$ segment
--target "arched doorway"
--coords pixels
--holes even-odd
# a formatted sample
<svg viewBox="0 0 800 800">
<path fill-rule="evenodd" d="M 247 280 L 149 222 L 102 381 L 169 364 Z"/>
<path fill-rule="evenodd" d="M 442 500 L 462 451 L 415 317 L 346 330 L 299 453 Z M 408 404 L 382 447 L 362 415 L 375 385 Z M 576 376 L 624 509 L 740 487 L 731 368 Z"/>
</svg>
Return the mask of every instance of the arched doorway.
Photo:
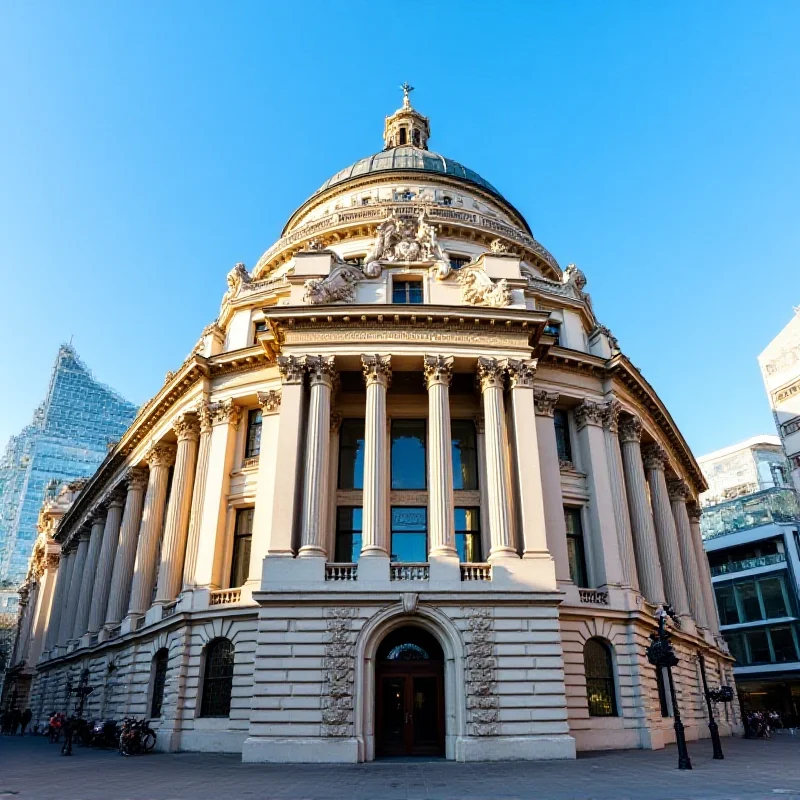
<svg viewBox="0 0 800 800">
<path fill-rule="evenodd" d="M 433 635 L 418 627 L 406 626 L 391 631 L 379 645 L 376 661 L 375 703 L 376 709 L 376 753 L 377 757 L 396 756 L 443 756 L 445 747 L 444 696 L 444 657 L 441 647 Z"/>
</svg>

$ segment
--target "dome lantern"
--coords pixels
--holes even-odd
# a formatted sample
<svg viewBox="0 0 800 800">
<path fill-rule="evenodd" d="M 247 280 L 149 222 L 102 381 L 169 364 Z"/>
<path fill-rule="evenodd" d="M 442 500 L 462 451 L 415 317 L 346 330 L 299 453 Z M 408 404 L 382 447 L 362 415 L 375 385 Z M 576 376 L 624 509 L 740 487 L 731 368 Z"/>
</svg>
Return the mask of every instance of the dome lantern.
<svg viewBox="0 0 800 800">
<path fill-rule="evenodd" d="M 409 93 L 415 88 L 404 82 L 400 87 L 404 94 L 402 107 L 393 114 L 385 118 L 384 141 L 384 151 L 401 146 L 409 145 L 427 151 L 427 142 L 430 135 L 429 119 L 422 115 L 410 105 Z"/>
</svg>

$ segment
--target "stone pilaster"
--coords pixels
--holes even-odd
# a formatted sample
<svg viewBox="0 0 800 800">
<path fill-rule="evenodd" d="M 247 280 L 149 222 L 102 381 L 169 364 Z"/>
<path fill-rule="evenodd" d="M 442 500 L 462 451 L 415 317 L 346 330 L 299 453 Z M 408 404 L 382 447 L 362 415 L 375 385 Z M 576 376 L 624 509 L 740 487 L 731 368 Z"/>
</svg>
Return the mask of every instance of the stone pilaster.
<svg viewBox="0 0 800 800">
<path fill-rule="evenodd" d="M 690 612 L 686 585 L 684 579 L 677 533 L 671 507 L 666 483 L 665 470 L 667 455 L 663 448 L 655 442 L 643 447 L 643 459 L 649 486 L 657 539 L 663 572 L 667 600 L 673 607 L 679 616 L 688 616 Z"/>
<path fill-rule="evenodd" d="M 194 414 L 185 413 L 178 416 L 173 423 L 173 429 L 177 436 L 177 445 L 171 491 L 167 507 L 156 593 L 156 602 L 169 603 L 176 599 L 181 590 L 191 508 L 197 461 L 200 430 L 197 418 Z"/>
<path fill-rule="evenodd" d="M 454 522 L 451 417 L 450 414 L 449 389 L 452 379 L 453 356 L 425 355 L 423 363 L 425 382 L 428 393 L 429 408 L 428 419 L 428 490 L 429 494 L 428 511 L 429 551 L 430 556 L 456 557 Z"/>
<path fill-rule="evenodd" d="M 624 478 L 632 531 L 636 565 L 640 583 L 640 589 L 646 599 L 655 605 L 665 601 L 665 591 L 653 517 L 647 494 L 647 487 L 640 445 L 642 429 L 641 421 L 636 417 L 630 416 L 620 423 L 618 432 L 621 445 Z"/>
<path fill-rule="evenodd" d="M 485 425 L 485 440 L 487 471 L 487 497 L 491 547 L 489 555 L 489 561 L 501 558 L 519 558 L 515 543 L 510 499 L 511 495 L 508 458 L 508 438 L 503 391 L 507 368 L 507 361 L 480 357 L 477 364 L 477 375 L 482 396 Z"/>
<path fill-rule="evenodd" d="M 87 629 L 90 634 L 97 633 L 105 620 L 115 556 L 119 540 L 120 526 L 125 499 L 120 492 L 116 491 L 109 498 L 105 523 L 102 535 L 102 540 L 92 592 L 91 603 Z"/>
<path fill-rule="evenodd" d="M 326 557 L 325 524 L 328 511 L 330 430 L 331 400 L 336 375 L 333 357 L 310 356 L 305 359 L 309 380 L 309 408 L 306 429 L 306 449 L 305 472 L 301 525 L 301 545 L 298 555 L 302 557 Z"/>
<path fill-rule="evenodd" d="M 335 556 L 336 506 L 336 494 L 338 483 L 338 464 L 340 441 L 340 430 L 343 417 L 341 413 L 332 410 L 330 421 L 329 463 L 328 480 L 328 507 L 326 513 L 326 519 L 325 542 L 329 560 L 333 560 Z"/>
<path fill-rule="evenodd" d="M 183 569 L 183 588 L 190 591 L 195 585 L 195 578 L 202 514 L 206 489 L 212 424 L 208 401 L 202 398 L 197 404 L 195 409 L 199 427 L 199 441 L 194 480 Z"/>
<path fill-rule="evenodd" d="M 90 533 L 88 527 L 79 532 L 69 591 L 60 630 L 60 644 L 66 644 L 74 638 L 74 631 L 76 627 L 77 610 L 84 578 L 84 569 L 89 546 Z"/>
<path fill-rule="evenodd" d="M 60 556 L 52 605 L 45 641 L 45 649 L 50 650 L 58 644 L 58 637 L 65 598 L 71 577 L 71 560 L 69 554 L 62 552 Z"/>
<path fill-rule="evenodd" d="M 391 377 L 391 356 L 362 355 L 362 364 L 366 387 L 364 484 L 363 501 L 362 557 L 389 557 L 389 548 L 387 524 L 388 516 L 388 492 L 385 463 L 388 457 L 386 397 Z"/>
<path fill-rule="evenodd" d="M 703 544 L 700 521 L 703 512 L 698 506 L 694 505 L 687 509 L 695 554 L 706 613 L 706 619 L 712 632 L 718 636 L 720 632 L 718 612 L 708 560 Z"/>
<path fill-rule="evenodd" d="M 80 639 L 87 630 L 90 612 L 93 587 L 96 580 L 96 574 L 106 520 L 106 509 L 102 507 L 95 512 L 92 521 L 91 530 L 77 609 L 73 635 L 73 639 Z"/>
<path fill-rule="evenodd" d="M 169 473 L 169 469 L 175 462 L 176 449 L 174 445 L 161 443 L 152 446 L 146 456 L 149 467 L 149 476 L 140 529 L 128 612 L 130 616 L 143 615 L 151 605 L 154 584 L 159 544 L 163 528 Z"/>
</svg>

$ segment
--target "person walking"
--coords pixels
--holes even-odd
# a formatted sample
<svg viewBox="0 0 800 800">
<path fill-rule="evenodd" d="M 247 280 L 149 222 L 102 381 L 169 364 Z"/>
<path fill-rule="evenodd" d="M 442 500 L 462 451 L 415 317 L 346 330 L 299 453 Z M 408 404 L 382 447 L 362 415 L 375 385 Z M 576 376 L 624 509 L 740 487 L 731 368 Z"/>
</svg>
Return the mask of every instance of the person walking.
<svg viewBox="0 0 800 800">
<path fill-rule="evenodd" d="M 22 713 L 20 721 L 21 726 L 20 731 L 20 736 L 24 736 L 26 728 L 29 725 L 32 718 L 32 712 L 30 708 L 26 708 L 24 712 Z"/>
</svg>

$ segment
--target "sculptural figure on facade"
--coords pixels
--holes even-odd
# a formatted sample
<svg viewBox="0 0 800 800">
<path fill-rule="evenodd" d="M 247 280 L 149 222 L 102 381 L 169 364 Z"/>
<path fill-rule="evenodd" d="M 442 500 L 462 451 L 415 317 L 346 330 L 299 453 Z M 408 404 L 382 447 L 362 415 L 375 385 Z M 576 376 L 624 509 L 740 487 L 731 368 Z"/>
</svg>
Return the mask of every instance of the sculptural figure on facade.
<svg viewBox="0 0 800 800">
<path fill-rule="evenodd" d="M 499 308 L 511 304 L 511 293 L 508 287 L 507 281 L 503 279 L 494 283 L 481 266 L 468 266 L 461 269 L 458 273 L 458 280 L 462 289 L 462 297 L 465 302 L 473 305 Z"/>
<path fill-rule="evenodd" d="M 306 281 L 304 285 L 304 294 L 303 299 L 305 303 L 314 305 L 338 302 L 355 302 L 355 285 L 363 276 L 362 272 L 356 267 L 349 264 L 341 263 L 333 269 L 329 275 L 324 278 L 313 278 Z"/>
<path fill-rule="evenodd" d="M 406 218 L 393 215 L 378 226 L 375 242 L 368 252 L 365 259 L 364 274 L 369 278 L 379 277 L 384 263 L 422 263 L 435 262 L 437 278 L 445 278 L 450 272 L 449 260 L 438 241 L 434 227 L 426 221 L 424 211 L 420 211 L 416 218 Z"/>
<path fill-rule="evenodd" d="M 223 308 L 239 294 L 243 286 L 251 283 L 252 279 L 244 264 L 240 262 L 234 266 L 227 276 L 227 281 L 228 289 L 223 296 L 221 307 Z"/>
</svg>

